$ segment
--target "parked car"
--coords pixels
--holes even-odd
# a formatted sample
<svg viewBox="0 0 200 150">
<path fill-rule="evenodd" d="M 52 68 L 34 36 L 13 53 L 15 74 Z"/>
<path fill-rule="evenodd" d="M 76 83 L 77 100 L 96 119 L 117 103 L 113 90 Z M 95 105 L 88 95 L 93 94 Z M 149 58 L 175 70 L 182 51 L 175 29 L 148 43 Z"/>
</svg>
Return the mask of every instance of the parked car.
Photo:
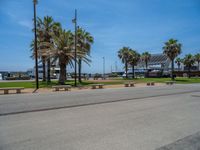
<svg viewBox="0 0 200 150">
<path fill-rule="evenodd" d="M 162 77 L 166 77 L 167 78 L 171 76 L 169 71 L 163 71 Z"/>
</svg>

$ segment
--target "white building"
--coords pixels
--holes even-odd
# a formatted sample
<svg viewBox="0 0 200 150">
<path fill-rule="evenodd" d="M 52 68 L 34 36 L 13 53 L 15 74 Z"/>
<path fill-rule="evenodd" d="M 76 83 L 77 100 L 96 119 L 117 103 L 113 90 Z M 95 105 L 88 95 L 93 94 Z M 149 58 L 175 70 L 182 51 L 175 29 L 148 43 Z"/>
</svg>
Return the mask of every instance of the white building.
<svg viewBox="0 0 200 150">
<path fill-rule="evenodd" d="M 3 80 L 2 74 L 0 72 L 0 80 Z"/>
</svg>

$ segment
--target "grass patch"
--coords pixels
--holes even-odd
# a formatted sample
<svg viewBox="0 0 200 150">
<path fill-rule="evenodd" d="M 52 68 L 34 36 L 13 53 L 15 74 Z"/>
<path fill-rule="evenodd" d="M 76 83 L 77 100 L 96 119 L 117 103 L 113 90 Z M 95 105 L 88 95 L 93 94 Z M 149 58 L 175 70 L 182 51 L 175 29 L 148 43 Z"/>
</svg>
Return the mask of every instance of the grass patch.
<svg viewBox="0 0 200 150">
<path fill-rule="evenodd" d="M 35 88 L 35 82 L 34 81 L 20 82 L 12 82 L 8 81 L 10 82 L 0 82 L 0 88 L 5 87 L 18 87 L 31 88 Z M 42 88 L 46 87 L 50 87 L 54 85 L 57 85 L 57 82 L 54 81 L 48 84 L 45 82 L 39 82 L 39 87 Z"/>
<path fill-rule="evenodd" d="M 191 79 L 187 78 L 177 78 L 176 81 L 177 83 L 182 84 L 187 84 L 200 83 L 200 78 L 189 78 Z"/>
<path fill-rule="evenodd" d="M 129 81 L 133 81 L 137 83 L 145 83 L 153 81 L 159 83 L 165 83 L 167 81 L 171 81 L 171 78 L 140 78 L 130 79 L 126 79 L 116 78 L 115 80 L 126 82 Z M 189 84 L 196 83 L 200 83 L 200 78 L 188 78 L 178 77 L 175 79 L 176 83 L 181 84 Z"/>
<path fill-rule="evenodd" d="M 144 78 L 128 79 L 112 78 L 112 80 L 108 81 L 104 80 L 106 81 L 84 81 L 84 79 L 82 83 L 78 83 L 76 84 L 84 86 L 88 86 L 91 84 L 100 84 L 111 85 L 122 84 L 125 82 L 132 81 L 138 83 L 146 83 L 151 81 L 159 83 L 164 83 L 167 81 L 171 81 L 171 79 L 169 78 Z M 10 82 L 0 82 L 0 88 L 7 87 L 18 87 L 31 88 L 35 88 L 35 83 L 34 81 L 20 82 L 12 82 L 8 81 Z M 200 78 L 177 78 L 175 79 L 176 83 L 181 84 L 185 84 L 200 83 Z M 40 81 L 39 83 L 39 87 L 42 88 L 50 88 L 55 85 L 58 85 L 58 81 L 53 81 L 50 83 Z M 74 86 L 74 81 L 72 80 L 68 80 L 70 81 L 66 81 L 66 84 Z"/>
</svg>

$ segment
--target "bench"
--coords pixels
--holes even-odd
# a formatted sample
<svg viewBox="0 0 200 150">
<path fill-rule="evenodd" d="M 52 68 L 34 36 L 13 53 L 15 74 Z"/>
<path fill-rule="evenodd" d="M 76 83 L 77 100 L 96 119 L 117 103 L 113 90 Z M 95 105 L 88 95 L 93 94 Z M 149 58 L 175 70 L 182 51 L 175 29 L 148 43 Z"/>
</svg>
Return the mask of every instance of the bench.
<svg viewBox="0 0 200 150">
<path fill-rule="evenodd" d="M 95 88 L 103 89 L 104 84 L 93 84 L 91 85 L 92 89 L 97 89 Z"/>
<path fill-rule="evenodd" d="M 71 90 L 71 85 L 59 85 L 55 86 L 52 86 L 53 89 L 55 89 L 55 91 L 59 91 L 61 89 L 65 89 L 63 90 L 67 91 Z"/>
<path fill-rule="evenodd" d="M 9 88 L 0 88 L 0 91 L 4 91 L 4 94 L 9 94 L 10 89 L 11 90 L 15 90 L 17 94 L 21 93 L 21 90 L 24 90 L 24 87 L 13 87 Z"/>
<path fill-rule="evenodd" d="M 166 81 L 165 83 L 168 85 L 172 85 L 176 82 L 174 81 Z"/>
<path fill-rule="evenodd" d="M 85 87 L 82 85 L 77 85 L 77 88 L 81 90 L 82 89 Z"/>
<path fill-rule="evenodd" d="M 127 82 L 123 84 L 125 85 L 123 86 L 128 87 L 134 87 L 136 83 L 134 82 Z"/>
<path fill-rule="evenodd" d="M 147 86 L 154 86 L 155 84 L 155 82 L 147 82 Z"/>
</svg>

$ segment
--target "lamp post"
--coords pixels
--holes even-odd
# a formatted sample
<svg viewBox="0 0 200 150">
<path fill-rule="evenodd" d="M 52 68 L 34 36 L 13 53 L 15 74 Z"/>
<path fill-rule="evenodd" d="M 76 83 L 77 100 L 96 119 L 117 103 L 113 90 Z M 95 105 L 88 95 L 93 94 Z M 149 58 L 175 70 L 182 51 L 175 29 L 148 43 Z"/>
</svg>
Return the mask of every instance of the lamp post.
<svg viewBox="0 0 200 150">
<path fill-rule="evenodd" d="M 117 62 L 116 60 L 115 62 L 115 71 L 117 72 L 118 71 Z"/>
<path fill-rule="evenodd" d="M 36 10 L 37 0 L 33 0 L 34 10 L 34 34 L 35 38 L 34 43 L 35 59 L 35 75 L 36 89 L 39 89 L 38 74 L 38 58 L 37 43 L 37 36 L 36 29 L 37 31 L 36 24 Z"/>
<path fill-rule="evenodd" d="M 75 18 L 71 21 L 74 23 L 75 27 L 75 34 L 74 43 L 75 53 L 74 57 L 75 65 L 75 81 L 74 85 L 76 88 L 77 84 L 77 11 L 75 8 Z"/>
<path fill-rule="evenodd" d="M 103 79 L 105 79 L 105 57 L 101 57 L 103 58 Z"/>
</svg>

